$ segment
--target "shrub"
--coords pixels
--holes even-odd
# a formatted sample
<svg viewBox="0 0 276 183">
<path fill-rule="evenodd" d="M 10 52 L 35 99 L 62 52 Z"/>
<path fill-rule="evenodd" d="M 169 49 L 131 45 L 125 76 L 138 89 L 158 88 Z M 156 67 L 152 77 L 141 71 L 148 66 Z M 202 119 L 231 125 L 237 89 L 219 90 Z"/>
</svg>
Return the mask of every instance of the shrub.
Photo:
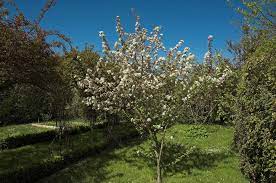
<svg viewBox="0 0 276 183">
<path fill-rule="evenodd" d="M 266 40 L 263 44 L 256 49 L 246 61 L 241 71 L 241 80 L 239 84 L 238 83 L 236 102 L 234 107 L 236 112 L 235 121 L 235 143 L 239 151 L 241 158 L 241 168 L 243 173 L 249 177 L 252 182 L 272 182 L 276 180 L 276 99 L 276 61 L 275 57 L 276 41 L 275 37 L 270 40 Z"/>
</svg>

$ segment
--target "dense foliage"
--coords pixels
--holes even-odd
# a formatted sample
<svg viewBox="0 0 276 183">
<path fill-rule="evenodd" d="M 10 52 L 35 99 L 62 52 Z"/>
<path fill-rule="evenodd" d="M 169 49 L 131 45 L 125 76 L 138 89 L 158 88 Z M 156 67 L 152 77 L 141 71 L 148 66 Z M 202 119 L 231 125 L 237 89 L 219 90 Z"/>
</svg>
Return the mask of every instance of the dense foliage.
<svg viewBox="0 0 276 183">
<path fill-rule="evenodd" d="M 237 89 L 236 114 L 235 123 L 236 127 L 235 142 L 241 155 L 241 163 L 242 171 L 254 182 L 273 182 L 276 177 L 276 148 L 275 150 L 276 142 L 276 120 L 275 116 L 276 108 L 276 70 L 275 49 L 276 51 L 275 43 L 276 39 L 274 38 L 271 40 L 265 41 L 261 46 L 257 48 L 255 52 L 249 57 L 241 71 L 241 79 Z"/>
<path fill-rule="evenodd" d="M 262 0 L 256 1 L 247 0 L 242 2 L 244 6 L 236 9 L 244 16 L 242 28 L 244 33 L 241 41 L 237 44 L 230 44 L 230 50 L 234 53 L 235 57 L 234 62 L 237 69 L 236 76 L 239 80 L 233 96 L 235 102 L 231 105 L 234 116 L 235 134 L 234 142 L 241 156 L 241 169 L 244 174 L 249 177 L 251 182 L 275 182 L 276 178 L 276 159 L 275 155 L 276 135 L 275 105 L 276 99 L 276 72 L 275 67 L 276 63 L 275 54 L 275 15 L 273 12 L 273 1 Z"/>
<path fill-rule="evenodd" d="M 10 122 L 20 122 L 38 120 L 45 117 L 58 116 L 61 111 L 69 100 L 70 90 L 66 89 L 68 84 L 66 82 L 63 78 L 63 74 L 59 71 L 60 63 L 58 60 L 58 56 L 52 51 L 54 45 L 46 42 L 47 35 L 53 34 L 39 28 L 37 24 L 32 23 L 27 20 L 22 13 L 19 13 L 7 19 L 6 18 L 0 19 L 0 74 L 0 89 L 1 93 L 0 98 L 0 121 L 5 123 Z M 3 3 L 1 0 L 0 8 L 3 9 Z"/>
<path fill-rule="evenodd" d="M 55 103 L 62 103 L 58 94 L 65 92 L 62 88 L 63 82 L 61 77 L 57 71 L 58 63 L 48 46 L 45 42 L 30 38 L 24 31 L 5 25 L 0 26 L 0 44 L 1 54 L 0 58 L 1 72 L 1 121 L 35 120 L 48 112 L 53 110 L 53 105 L 61 105 Z"/>
<path fill-rule="evenodd" d="M 50 7 L 53 5 L 54 1 L 52 0 L 47 2 L 38 19 L 33 22 L 29 21 L 20 11 L 14 15 L 10 15 L 1 0 L 0 4 L 1 15 L 0 22 L 0 93 L 0 123 L 12 123 L 36 121 L 40 121 L 52 119 L 58 119 L 77 118 L 84 117 L 88 109 L 83 106 L 81 97 L 82 93 L 76 86 L 77 81 L 84 77 L 87 68 L 92 67 L 95 62 L 98 58 L 98 54 L 94 52 L 92 47 L 87 46 L 82 52 L 75 49 L 68 53 L 66 51 L 64 56 L 60 56 L 60 53 L 55 51 L 57 47 L 61 47 L 66 48 L 66 44 L 70 45 L 69 39 L 56 31 L 47 31 L 42 29 L 38 24 Z M 59 38 L 49 41 L 48 37 L 53 35 Z M 84 60 L 78 59 L 80 54 Z M 10 18 L 5 18 L 8 14 Z"/>
<path fill-rule="evenodd" d="M 95 121 L 97 114 L 88 107 L 83 103 L 83 97 L 85 94 L 83 90 L 78 87 L 77 83 L 85 78 L 86 73 L 88 69 L 94 69 L 96 63 L 100 56 L 93 50 L 93 46 L 88 45 L 82 50 L 74 49 L 68 53 L 60 59 L 61 64 L 60 66 L 60 70 L 63 74 L 63 79 L 66 80 L 69 85 L 67 89 L 71 91 L 71 102 L 67 105 L 65 114 L 67 118 L 84 118 Z"/>
</svg>

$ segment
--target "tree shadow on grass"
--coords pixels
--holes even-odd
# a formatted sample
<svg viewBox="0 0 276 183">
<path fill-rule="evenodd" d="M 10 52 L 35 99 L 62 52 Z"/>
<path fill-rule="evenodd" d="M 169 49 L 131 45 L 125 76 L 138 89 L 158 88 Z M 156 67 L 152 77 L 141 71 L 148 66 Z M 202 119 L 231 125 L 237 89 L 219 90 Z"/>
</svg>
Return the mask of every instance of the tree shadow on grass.
<svg viewBox="0 0 276 183">
<path fill-rule="evenodd" d="M 114 150 L 115 146 L 112 145 L 108 148 L 88 158 L 73 165 L 46 179 L 41 182 L 66 182 L 70 183 L 77 182 L 93 182 L 97 183 L 106 182 L 113 179 L 117 179 L 126 176 L 125 172 L 121 169 L 117 170 L 116 163 L 128 164 L 142 170 L 147 166 L 154 170 L 155 168 L 155 160 L 153 155 L 150 150 L 150 146 L 148 142 L 143 143 L 145 139 L 138 138 L 134 138 L 125 141 L 120 145 L 120 149 L 116 144 L 116 150 Z M 221 161 L 225 160 L 234 154 L 227 152 L 219 151 L 215 149 L 207 151 L 194 147 L 182 145 L 182 144 L 169 143 L 165 145 L 162 164 L 164 176 L 171 176 L 177 173 L 186 173 L 191 174 L 193 169 L 198 169 L 205 170 L 215 167 Z M 111 167 L 110 164 L 114 164 Z"/>
<path fill-rule="evenodd" d="M 210 151 L 205 151 L 199 148 L 194 147 L 190 147 L 176 144 L 177 145 L 169 145 L 165 151 L 163 158 L 163 164 L 164 170 L 167 175 L 174 174 L 178 172 L 182 172 L 184 171 L 188 173 L 189 174 L 191 174 L 193 169 L 199 169 L 203 170 L 206 169 L 210 169 L 216 166 L 217 166 L 218 162 L 228 158 L 230 155 L 229 153 L 217 151 L 218 150 Z"/>
<path fill-rule="evenodd" d="M 99 152 L 99 153 L 87 158 L 69 166 L 66 168 L 61 170 L 54 174 L 39 181 L 37 182 L 40 183 L 48 183 L 53 182 L 58 183 L 62 183 L 67 182 L 65 183 L 87 182 L 100 183 L 111 178 L 109 175 L 112 173 L 106 169 L 107 166 L 110 161 L 117 158 L 115 154 L 109 153 L 112 151 L 110 150 L 105 150 L 101 152 Z"/>
<path fill-rule="evenodd" d="M 164 148 L 162 158 L 162 167 L 164 175 L 167 176 L 173 175 L 180 172 L 185 172 L 191 174 L 193 169 L 197 169 L 204 170 L 210 169 L 216 166 L 221 161 L 225 160 L 229 157 L 233 156 L 232 152 L 219 151 L 219 149 L 211 149 L 207 151 L 193 146 L 186 146 L 181 144 L 171 143 L 167 143 Z M 150 168 L 155 168 L 155 157 L 153 153 L 148 149 L 143 148 L 142 146 L 132 154 L 136 157 L 136 162 L 133 158 L 124 161 L 131 163 L 141 169 L 143 165 L 147 164 Z M 143 161 L 143 163 L 139 163 L 139 159 Z"/>
<path fill-rule="evenodd" d="M 116 177 L 123 177 L 125 173 L 113 171 L 108 168 L 109 164 L 115 161 L 122 160 L 121 156 L 125 154 L 125 151 L 143 141 L 139 138 L 130 138 L 132 139 L 121 141 L 119 138 L 118 141 L 109 144 L 105 149 L 100 151 L 92 156 L 88 157 L 84 160 L 75 163 L 51 176 L 38 182 L 51 182 L 60 183 L 67 182 L 65 183 L 86 182 L 101 183 L 112 179 Z M 115 153 L 114 149 L 124 149 L 119 153 Z M 120 141 L 120 144 L 117 143 Z"/>
</svg>

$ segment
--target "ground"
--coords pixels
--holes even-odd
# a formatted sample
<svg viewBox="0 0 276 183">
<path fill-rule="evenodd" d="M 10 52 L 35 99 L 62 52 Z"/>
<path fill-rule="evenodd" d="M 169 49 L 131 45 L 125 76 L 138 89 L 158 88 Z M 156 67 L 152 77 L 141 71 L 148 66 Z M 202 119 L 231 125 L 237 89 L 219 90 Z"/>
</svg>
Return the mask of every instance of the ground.
<svg viewBox="0 0 276 183">
<path fill-rule="evenodd" d="M 108 143 L 106 132 L 102 129 L 96 129 L 92 131 L 84 132 L 70 136 L 69 140 L 69 144 L 60 145 L 60 141 L 53 140 L 25 145 L 16 148 L 4 149 L 0 152 L 0 175 L 10 174 L 12 175 L 20 169 L 27 170 L 28 176 L 32 177 L 32 173 L 28 171 L 34 171 L 36 167 L 51 167 L 55 162 L 55 168 L 60 167 L 55 171 L 47 170 L 48 175 L 44 177 L 33 178 L 36 179 L 42 178 L 39 182 L 99 182 L 154 182 L 154 164 L 149 153 L 146 157 L 144 152 L 150 152 L 150 141 L 145 138 L 141 138 L 138 136 L 130 137 L 124 140 L 120 139 L 120 144 L 115 146 Z M 231 148 L 233 136 L 233 128 L 231 127 L 216 125 L 200 125 L 178 124 L 169 129 L 166 138 L 167 145 L 163 155 L 165 171 L 164 172 L 164 182 L 179 183 L 183 182 L 196 183 L 200 182 L 209 183 L 219 182 L 228 183 L 244 183 L 248 182 L 241 173 L 239 167 L 239 157 Z M 33 126 L 29 124 L 23 125 L 15 125 L 4 127 L 0 127 L 0 139 L 6 139 L 10 137 L 16 138 L 21 135 L 33 135 L 37 133 L 42 133 L 55 129 L 41 126 Z M 125 136 L 129 131 L 122 127 L 115 127 L 117 136 Z M 87 126 L 86 122 L 72 121 L 70 126 Z M 72 161 L 64 162 L 70 156 L 76 158 Z M 41 124 L 44 125 L 55 125 L 54 121 Z M 98 149 L 95 154 L 88 151 Z M 48 165 L 43 166 L 44 163 Z M 60 164 L 63 166 L 56 166 Z"/>
<path fill-rule="evenodd" d="M 163 182 L 183 182 L 196 183 L 200 182 L 209 183 L 219 182 L 226 183 L 244 183 L 248 182 L 241 173 L 239 169 L 239 159 L 236 153 L 231 150 L 231 146 L 233 135 L 233 129 L 230 127 L 225 127 L 217 125 L 188 125 L 178 124 L 170 129 L 166 139 L 173 144 L 176 143 L 183 145 L 175 147 L 178 149 L 170 149 L 179 152 L 190 152 L 188 157 L 182 158 L 180 162 L 168 169 Z M 120 147 L 116 148 L 108 148 L 97 155 L 89 156 L 82 160 L 68 166 L 65 169 L 58 171 L 52 175 L 41 180 L 38 182 L 121 182 L 154 182 L 154 177 L 153 164 L 146 160 L 144 156 L 139 156 L 138 152 L 142 149 L 146 149 L 150 146 L 149 141 L 135 138 L 129 141 Z M 85 146 L 86 140 L 81 140 L 76 140 L 77 146 Z M 39 150 L 48 145 L 32 145 Z M 73 138 L 79 138 L 78 135 Z M 97 140 L 102 140 L 101 137 Z"/>
</svg>

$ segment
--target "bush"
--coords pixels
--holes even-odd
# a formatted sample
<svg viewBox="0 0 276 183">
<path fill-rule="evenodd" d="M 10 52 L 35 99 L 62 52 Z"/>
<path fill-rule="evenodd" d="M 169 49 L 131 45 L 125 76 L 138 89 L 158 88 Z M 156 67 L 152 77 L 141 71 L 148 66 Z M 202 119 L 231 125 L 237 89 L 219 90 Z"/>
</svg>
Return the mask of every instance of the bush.
<svg viewBox="0 0 276 183">
<path fill-rule="evenodd" d="M 263 44 L 256 49 L 246 61 L 241 71 L 241 80 L 238 85 L 237 92 L 236 103 L 234 107 L 236 111 L 235 121 L 235 144 L 239 151 L 241 158 L 241 166 L 242 172 L 250 178 L 251 182 L 272 182 L 276 180 L 276 102 L 276 58 L 275 60 L 276 41 L 275 37 L 270 40 L 266 40 Z"/>
</svg>

